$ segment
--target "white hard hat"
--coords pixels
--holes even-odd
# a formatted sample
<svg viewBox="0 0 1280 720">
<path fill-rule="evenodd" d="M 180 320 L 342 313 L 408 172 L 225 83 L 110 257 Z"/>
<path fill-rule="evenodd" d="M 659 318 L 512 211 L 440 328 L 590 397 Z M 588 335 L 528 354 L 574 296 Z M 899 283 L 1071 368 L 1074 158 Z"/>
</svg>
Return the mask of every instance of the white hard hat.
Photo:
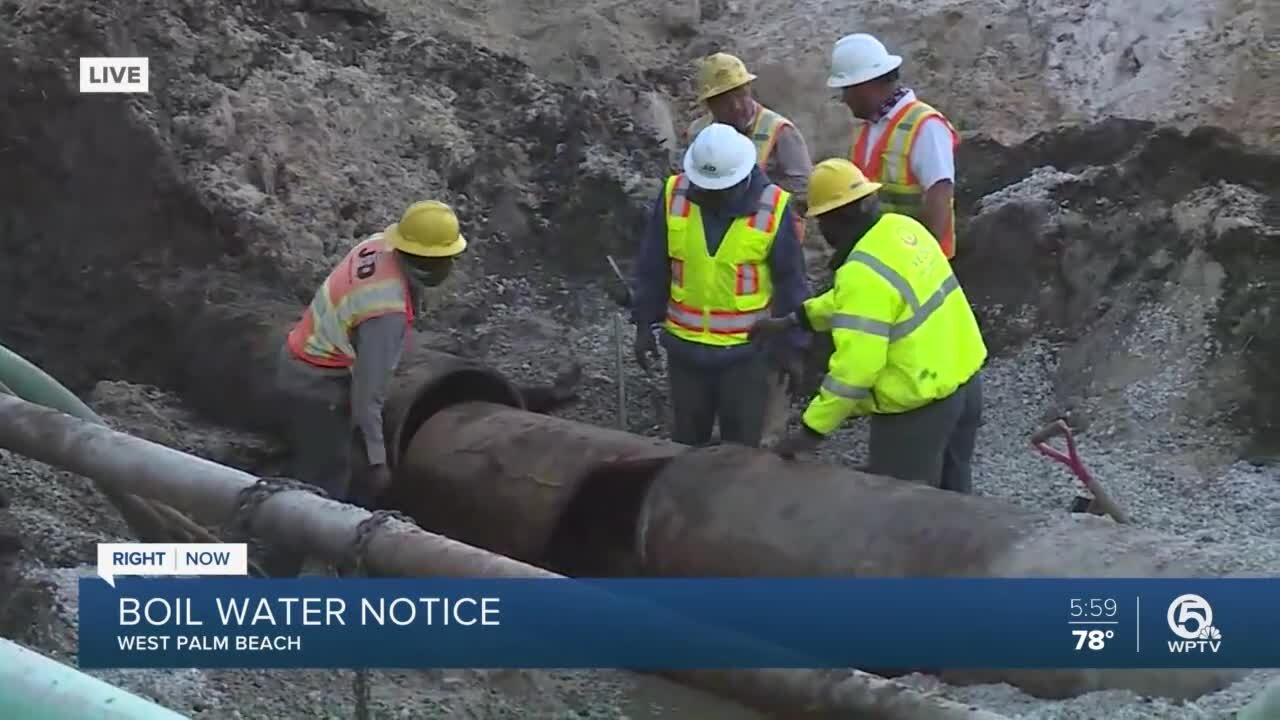
<svg viewBox="0 0 1280 720">
<path fill-rule="evenodd" d="M 698 133 L 685 154 L 682 167 L 693 185 L 708 190 L 720 190 L 734 186 L 750 175 L 757 159 L 755 146 L 752 141 L 730 125 L 714 122 Z"/>
<path fill-rule="evenodd" d="M 827 86 L 833 88 L 843 88 L 859 84 L 879 77 L 899 67 L 902 63 L 902 57 L 889 54 L 885 46 L 871 34 L 857 33 L 844 36 L 835 43 L 832 53 L 830 75 L 827 81 Z"/>
</svg>

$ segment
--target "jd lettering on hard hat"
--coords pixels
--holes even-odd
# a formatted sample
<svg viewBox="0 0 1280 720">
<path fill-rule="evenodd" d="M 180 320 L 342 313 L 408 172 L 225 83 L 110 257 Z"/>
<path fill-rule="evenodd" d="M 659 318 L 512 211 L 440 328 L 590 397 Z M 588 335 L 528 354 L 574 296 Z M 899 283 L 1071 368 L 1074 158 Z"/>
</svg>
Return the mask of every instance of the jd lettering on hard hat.
<svg viewBox="0 0 1280 720">
<path fill-rule="evenodd" d="M 841 37 L 835 44 L 832 51 L 830 75 L 826 85 L 831 88 L 844 88 L 870 81 L 880 77 L 900 67 L 903 61 L 900 56 L 889 54 L 885 46 L 874 36 L 862 32 Z"/>
<path fill-rule="evenodd" d="M 714 123 L 709 125 L 696 136 L 684 156 L 683 169 L 692 184 L 705 190 L 723 190 L 738 184 L 749 177 L 756 162 L 756 149 L 751 140 L 729 125 Z"/>
</svg>

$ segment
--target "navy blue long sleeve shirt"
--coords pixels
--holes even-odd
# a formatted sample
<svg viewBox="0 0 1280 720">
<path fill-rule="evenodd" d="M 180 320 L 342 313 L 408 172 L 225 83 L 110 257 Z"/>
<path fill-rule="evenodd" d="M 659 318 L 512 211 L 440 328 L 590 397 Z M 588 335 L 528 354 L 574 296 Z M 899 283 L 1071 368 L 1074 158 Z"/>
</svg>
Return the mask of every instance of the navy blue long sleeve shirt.
<svg viewBox="0 0 1280 720">
<path fill-rule="evenodd" d="M 652 209 L 633 270 L 634 299 L 631 318 L 638 328 L 646 328 L 665 319 L 670 289 L 670 266 L 667 240 L 665 194 L 660 190 Z M 803 254 L 795 233 L 791 207 L 789 203 L 783 213 L 767 262 L 771 272 L 773 287 L 771 314 L 775 317 L 784 317 L 796 311 L 811 293 L 805 270 Z M 733 221 L 741 217 L 749 217 L 756 212 L 760 196 L 770 180 L 758 167 L 753 170 L 748 191 L 722 210 L 699 206 L 709 253 L 714 255 Z M 762 350 L 753 343 L 724 347 L 686 341 L 664 331 L 661 342 L 670 356 L 686 363 L 706 367 L 720 367 L 741 360 L 744 355 Z M 796 350 L 807 346 L 808 334 L 798 330 L 786 336 L 785 344 Z"/>
</svg>

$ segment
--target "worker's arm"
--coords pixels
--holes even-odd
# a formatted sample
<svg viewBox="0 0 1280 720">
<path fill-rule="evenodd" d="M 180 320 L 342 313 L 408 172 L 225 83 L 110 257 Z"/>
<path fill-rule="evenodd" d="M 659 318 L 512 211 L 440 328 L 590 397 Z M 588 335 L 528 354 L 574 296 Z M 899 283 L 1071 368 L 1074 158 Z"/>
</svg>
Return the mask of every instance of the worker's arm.
<svg viewBox="0 0 1280 720">
<path fill-rule="evenodd" d="M 651 209 L 650 216 L 642 235 L 633 271 L 632 287 L 634 292 L 632 311 L 632 319 L 638 328 L 645 328 L 664 319 L 670 288 L 670 265 L 667 249 L 665 194 L 661 189 Z"/>
<path fill-rule="evenodd" d="M 803 252 L 796 237 L 794 220 L 789 202 L 779 219 L 779 228 L 772 245 L 768 259 L 773 286 L 773 295 L 771 313 L 774 317 L 786 317 L 796 313 L 812 292 L 805 269 Z M 809 341 L 808 334 L 803 330 L 798 328 L 787 334 L 786 345 L 793 350 L 801 350 L 807 346 Z"/>
<path fill-rule="evenodd" d="M 407 319 L 403 313 L 394 313 L 365 320 L 355 328 L 353 342 L 357 353 L 352 373 L 351 408 L 353 427 L 359 430 L 365 446 L 370 466 L 386 465 L 382 412 L 387 390 L 403 350 Z"/>
<path fill-rule="evenodd" d="M 954 154 L 955 138 L 946 124 L 941 118 L 935 116 L 926 119 L 921 125 L 910 157 L 911 169 L 921 186 L 925 188 L 923 218 L 923 223 L 934 237 L 939 240 L 947 234 L 952 220 L 952 204 L 954 192 L 955 168 Z"/>
<path fill-rule="evenodd" d="M 791 208 L 796 220 L 802 218 L 807 209 L 807 183 L 814 167 L 807 146 L 800 132 L 792 125 L 785 125 L 779 130 L 771 158 L 770 179 L 792 195 Z"/>
<path fill-rule="evenodd" d="M 828 332 L 831 328 L 831 318 L 835 311 L 835 289 L 833 288 L 823 293 L 805 300 L 797 314 L 798 325 L 809 332 Z"/>
<path fill-rule="evenodd" d="M 818 435 L 826 435 L 838 428 L 847 418 L 872 413 L 875 407 L 873 391 L 876 380 L 886 365 L 889 340 L 889 328 L 901 309 L 903 302 L 901 294 L 879 275 L 861 263 L 849 263 L 842 267 L 837 276 L 833 300 L 835 310 L 830 319 L 835 350 L 830 359 L 828 371 L 815 398 L 809 404 L 802 417 L 804 426 Z"/>
</svg>

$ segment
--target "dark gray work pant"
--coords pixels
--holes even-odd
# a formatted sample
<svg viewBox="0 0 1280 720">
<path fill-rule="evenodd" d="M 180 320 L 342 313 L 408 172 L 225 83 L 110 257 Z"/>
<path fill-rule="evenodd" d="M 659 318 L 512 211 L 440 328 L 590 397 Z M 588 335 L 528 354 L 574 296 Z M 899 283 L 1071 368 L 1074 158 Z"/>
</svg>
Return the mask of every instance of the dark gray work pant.
<svg viewBox="0 0 1280 720">
<path fill-rule="evenodd" d="M 366 457 L 362 446 L 357 440 L 359 435 L 353 431 L 350 409 L 350 376 L 346 370 L 329 370 L 312 367 L 297 359 L 285 346 L 278 357 L 277 382 L 281 410 L 293 456 L 293 474 L 295 478 L 323 489 L 331 498 L 341 501 L 351 501 L 353 493 L 353 469 Z"/>
<path fill-rule="evenodd" d="M 869 472 L 963 493 L 972 492 L 971 463 L 982 412 L 981 378 L 979 373 L 946 398 L 907 413 L 872 415 L 870 422 L 870 453 Z"/>
<path fill-rule="evenodd" d="M 718 418 L 721 442 L 758 447 L 761 441 L 768 398 L 768 377 L 771 363 L 764 352 L 746 354 L 743 359 L 722 367 L 711 368 L 688 363 L 668 355 L 668 371 L 674 420 L 672 440 L 697 447 L 709 444 Z"/>
</svg>

